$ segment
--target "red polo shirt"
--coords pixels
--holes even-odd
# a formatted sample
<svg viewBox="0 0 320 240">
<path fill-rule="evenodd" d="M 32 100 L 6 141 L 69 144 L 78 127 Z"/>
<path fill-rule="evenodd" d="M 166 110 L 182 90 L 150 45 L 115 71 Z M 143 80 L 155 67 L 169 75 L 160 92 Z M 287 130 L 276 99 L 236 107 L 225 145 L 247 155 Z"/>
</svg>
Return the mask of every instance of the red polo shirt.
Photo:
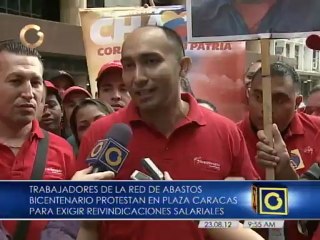
<svg viewBox="0 0 320 240">
<path fill-rule="evenodd" d="M 316 230 L 313 235 L 312 240 L 319 240 L 320 238 L 320 224 Z"/>
<path fill-rule="evenodd" d="M 115 178 L 124 180 L 129 179 L 134 170 L 144 171 L 140 162 L 143 157 L 150 157 L 162 171 L 168 171 L 175 180 L 222 180 L 229 176 L 241 176 L 247 179 L 255 179 L 257 175 L 252 165 L 248 155 L 243 136 L 232 121 L 198 105 L 195 99 L 190 94 L 183 94 L 182 99 L 190 104 L 189 114 L 177 124 L 173 133 L 167 138 L 144 122 L 140 117 L 136 108 L 132 102 L 125 108 L 96 121 L 89 129 L 83 138 L 81 144 L 78 159 L 83 163 L 98 140 L 104 138 L 108 130 L 113 124 L 121 122 L 129 124 L 133 131 L 133 138 L 128 147 L 130 153 L 128 158 Z M 202 233 L 192 221 L 110 221 L 102 223 L 100 239 L 117 240 L 135 240 L 179 239 L 190 240 L 203 239 Z"/>
<path fill-rule="evenodd" d="M 37 121 L 33 121 L 33 124 L 30 136 L 24 143 L 16 157 L 7 146 L 0 144 L 0 180 L 27 180 L 31 178 L 31 176 L 37 148 L 39 140 L 45 137 Z M 73 175 L 75 171 L 75 161 L 71 146 L 62 138 L 49 132 L 49 149 L 48 149 L 46 166 L 43 179 L 46 180 L 63 180 L 70 179 Z M 40 239 L 40 234 L 46 225 L 48 221 L 35 221 L 30 224 L 27 240 L 36 240 Z M 13 235 L 16 227 L 16 221 L 4 221 L 4 226 L 12 236 Z"/>
<path fill-rule="evenodd" d="M 312 164 L 318 160 L 320 141 L 320 118 L 304 114 L 305 113 L 296 112 L 287 132 L 283 138 L 286 144 L 288 150 L 291 156 L 291 161 L 295 167 L 296 170 L 299 175 L 305 172 Z M 255 160 L 256 152 L 256 146 L 258 139 L 250 124 L 249 116 L 247 117 L 237 125 L 242 132 L 245 138 L 252 163 L 262 179 L 265 179 L 265 170 L 261 168 L 257 165 Z M 289 240 L 311 239 L 306 237 L 305 237 L 298 232 L 297 223 L 292 221 L 286 222 L 288 228 L 287 235 Z"/>
</svg>

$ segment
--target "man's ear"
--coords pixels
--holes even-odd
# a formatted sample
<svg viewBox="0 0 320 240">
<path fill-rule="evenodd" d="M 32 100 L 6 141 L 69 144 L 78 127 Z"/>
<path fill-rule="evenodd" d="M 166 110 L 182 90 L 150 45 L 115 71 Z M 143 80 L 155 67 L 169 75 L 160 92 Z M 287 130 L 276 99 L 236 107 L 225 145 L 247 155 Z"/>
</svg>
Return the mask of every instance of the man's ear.
<svg viewBox="0 0 320 240">
<path fill-rule="evenodd" d="M 192 63 L 191 58 L 189 57 L 183 56 L 185 57 L 181 58 L 180 63 L 181 68 L 180 73 L 180 77 L 184 77 L 184 79 L 187 75 L 191 67 Z"/>
</svg>

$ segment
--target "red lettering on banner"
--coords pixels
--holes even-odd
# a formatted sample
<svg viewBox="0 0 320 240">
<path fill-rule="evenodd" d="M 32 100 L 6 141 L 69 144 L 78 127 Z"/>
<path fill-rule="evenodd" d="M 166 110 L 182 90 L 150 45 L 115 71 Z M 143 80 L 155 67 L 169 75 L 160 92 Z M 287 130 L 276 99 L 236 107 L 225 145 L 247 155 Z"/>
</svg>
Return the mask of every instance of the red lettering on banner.
<svg viewBox="0 0 320 240">
<path fill-rule="evenodd" d="M 189 50 L 232 50 L 231 43 L 218 42 L 214 42 L 212 43 L 190 43 L 187 45 L 185 45 L 185 49 L 188 49 L 189 46 Z"/>
<path fill-rule="evenodd" d="M 97 52 L 98 55 L 101 56 L 108 55 L 112 55 L 121 54 L 121 47 L 119 46 L 115 46 L 113 47 L 99 48 Z"/>
</svg>

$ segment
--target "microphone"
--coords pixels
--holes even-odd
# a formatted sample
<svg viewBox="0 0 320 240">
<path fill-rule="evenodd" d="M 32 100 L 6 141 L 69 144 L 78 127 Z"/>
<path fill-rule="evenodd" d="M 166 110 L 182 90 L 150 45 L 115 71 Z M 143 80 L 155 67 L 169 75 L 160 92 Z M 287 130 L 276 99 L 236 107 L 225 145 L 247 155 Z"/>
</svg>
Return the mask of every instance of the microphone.
<svg viewBox="0 0 320 240">
<path fill-rule="evenodd" d="M 129 153 L 129 150 L 126 148 L 133 135 L 131 128 L 126 124 L 122 123 L 118 123 L 113 125 L 106 135 L 106 138 L 98 141 L 96 145 L 92 150 L 89 157 L 87 159 L 87 163 L 91 166 L 93 166 L 93 170 L 92 173 L 108 171 L 111 171 L 115 173 L 118 173 Z"/>
<path fill-rule="evenodd" d="M 150 177 L 154 180 L 164 180 L 164 175 L 160 169 L 156 166 L 150 158 L 143 158 L 141 161 L 142 166 L 143 166 L 148 173 Z"/>
<path fill-rule="evenodd" d="M 301 175 L 300 180 L 320 180 L 320 168 L 319 163 L 314 163 L 305 173 Z"/>
</svg>

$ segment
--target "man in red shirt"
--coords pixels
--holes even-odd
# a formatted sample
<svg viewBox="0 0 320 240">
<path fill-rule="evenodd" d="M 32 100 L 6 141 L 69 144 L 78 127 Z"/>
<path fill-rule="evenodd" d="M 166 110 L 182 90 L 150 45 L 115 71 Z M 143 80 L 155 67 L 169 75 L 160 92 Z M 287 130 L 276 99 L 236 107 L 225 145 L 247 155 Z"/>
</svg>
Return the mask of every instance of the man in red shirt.
<svg viewBox="0 0 320 240">
<path fill-rule="evenodd" d="M 43 72 L 43 65 L 40 55 L 36 50 L 27 48 L 19 42 L 12 41 L 8 41 L 0 44 L 0 110 L 0 166 L 1 170 L 0 175 L 0 180 L 27 180 L 31 178 L 38 146 L 38 143 L 44 139 L 47 134 L 39 126 L 36 116 L 37 109 L 44 95 L 44 88 L 42 76 Z M 61 180 L 70 179 L 75 172 L 74 159 L 71 147 L 65 140 L 53 134 L 47 133 L 48 144 L 45 168 L 41 179 L 48 180 Z M 26 240 L 36 240 L 40 238 L 40 233 L 47 222 L 42 221 L 31 222 Z M 4 221 L 4 226 L 12 236 L 15 233 L 17 222 L 13 221 Z"/>
<path fill-rule="evenodd" d="M 320 116 L 320 85 L 317 85 L 310 91 L 309 96 L 307 100 L 305 111 L 308 114 L 316 116 Z"/>
<path fill-rule="evenodd" d="M 297 179 L 296 173 L 301 174 L 305 172 L 317 159 L 319 153 L 320 137 L 320 119 L 298 112 L 297 109 L 303 99 L 299 92 L 300 84 L 300 79 L 294 68 L 283 62 L 278 62 L 271 65 L 272 97 L 272 110 L 273 122 L 275 123 L 273 131 L 274 137 L 274 148 L 269 148 L 263 131 L 256 131 L 263 129 L 263 109 L 261 68 L 257 71 L 252 80 L 249 92 L 249 114 L 243 121 L 238 124 L 244 135 L 252 162 L 259 174 L 261 179 L 265 179 L 265 167 L 271 167 L 275 168 L 275 177 L 279 180 L 292 180 Z M 287 233 L 288 239 L 307 239 L 298 233 L 296 223 L 288 222 L 289 226 Z"/>
<path fill-rule="evenodd" d="M 116 175 L 116 179 L 127 180 L 135 170 L 144 171 L 140 162 L 143 157 L 150 157 L 161 170 L 169 172 L 173 179 L 182 180 L 222 180 L 229 176 L 241 176 L 247 179 L 255 179 L 256 175 L 248 155 L 243 136 L 232 121 L 198 105 L 195 99 L 189 94 L 180 94 L 180 79 L 186 75 L 191 65 L 190 58 L 183 55 L 183 45 L 179 36 L 172 30 L 165 28 L 153 26 L 139 28 L 127 36 L 122 49 L 123 80 L 131 96 L 132 100 L 127 107 L 97 121 L 89 128 L 82 140 L 78 157 L 78 161 L 85 166 L 85 160 L 98 140 L 104 138 L 106 133 L 113 124 L 120 122 L 128 123 L 133 131 L 133 139 L 128 147 L 130 154 L 120 170 Z M 141 240 L 154 239 L 180 239 L 189 240 L 204 239 L 204 235 L 193 221 L 145 221 L 111 221 L 103 222 L 99 229 L 101 239 L 137 239 Z M 91 223 L 88 228 L 83 227 L 81 231 L 90 231 L 98 227 Z M 77 237 L 81 239 L 81 235 Z"/>
<path fill-rule="evenodd" d="M 63 113 L 62 111 L 61 102 L 61 98 L 58 92 L 58 90 L 52 83 L 48 81 L 44 81 L 45 86 L 46 88 L 46 92 L 45 101 L 46 107 L 41 118 L 40 123 L 41 128 L 42 128 L 55 134 L 59 136 L 61 136 L 62 124 L 61 122 Z"/>
<path fill-rule="evenodd" d="M 102 66 L 98 74 L 97 80 L 97 86 L 98 90 L 97 94 L 97 98 L 103 102 L 112 106 L 112 108 L 116 111 L 128 105 L 131 98 L 125 85 L 122 78 L 122 66 L 120 62 L 114 61 L 113 62 L 107 63 Z"/>
</svg>

